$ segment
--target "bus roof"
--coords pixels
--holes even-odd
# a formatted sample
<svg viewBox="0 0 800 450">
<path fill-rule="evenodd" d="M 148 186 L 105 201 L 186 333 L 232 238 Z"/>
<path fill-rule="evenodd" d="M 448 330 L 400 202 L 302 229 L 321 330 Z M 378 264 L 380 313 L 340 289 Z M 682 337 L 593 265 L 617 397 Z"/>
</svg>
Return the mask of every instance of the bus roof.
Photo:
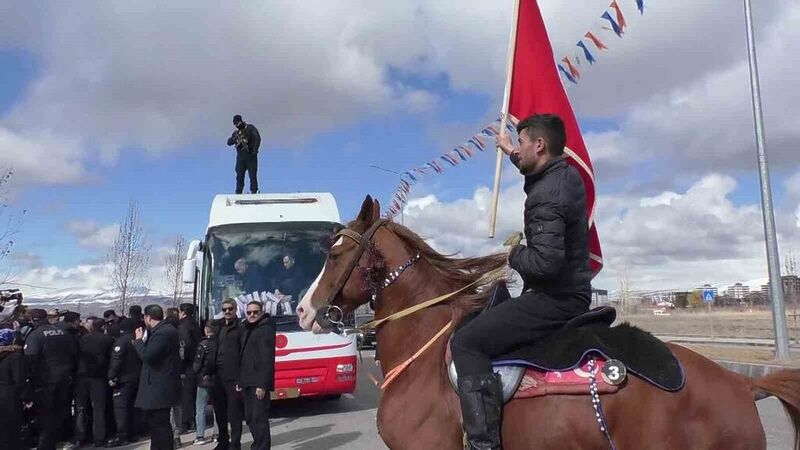
<svg viewBox="0 0 800 450">
<path fill-rule="evenodd" d="M 218 195 L 214 198 L 211 209 L 208 228 L 224 225 L 254 223 L 297 222 L 331 222 L 340 223 L 340 218 L 336 201 L 331 193 L 276 193 L 274 194 L 262 194 Z"/>
</svg>

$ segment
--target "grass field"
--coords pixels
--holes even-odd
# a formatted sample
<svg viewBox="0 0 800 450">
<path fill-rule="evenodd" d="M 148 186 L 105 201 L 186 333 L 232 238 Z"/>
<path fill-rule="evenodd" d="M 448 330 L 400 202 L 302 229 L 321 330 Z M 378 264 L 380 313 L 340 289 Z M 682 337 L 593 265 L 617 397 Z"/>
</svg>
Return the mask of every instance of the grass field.
<svg viewBox="0 0 800 450">
<path fill-rule="evenodd" d="M 771 311 L 738 312 L 732 311 L 713 311 L 709 313 L 704 310 L 696 311 L 674 310 L 668 315 L 657 316 L 652 314 L 619 314 L 618 322 L 627 321 L 656 335 L 669 336 L 692 336 L 742 338 L 759 338 L 774 339 L 774 334 Z M 777 364 L 774 360 L 774 349 L 767 347 L 752 347 L 698 344 L 680 344 L 712 359 L 744 362 Z M 787 324 L 789 328 L 790 344 L 797 345 L 800 341 L 800 329 L 795 322 L 791 313 L 787 313 Z M 800 368 L 800 354 L 794 352 L 790 361 L 781 364 Z"/>
<path fill-rule="evenodd" d="M 704 310 L 696 311 L 673 310 L 669 316 L 656 316 L 652 314 L 619 315 L 618 321 L 626 321 L 638 326 L 655 334 L 666 335 L 724 337 L 749 338 L 774 338 L 772 318 L 770 311 L 736 312 L 721 311 L 708 313 Z M 791 315 L 787 313 L 787 323 L 789 327 L 789 334 L 793 343 L 800 339 L 800 330 Z"/>
</svg>

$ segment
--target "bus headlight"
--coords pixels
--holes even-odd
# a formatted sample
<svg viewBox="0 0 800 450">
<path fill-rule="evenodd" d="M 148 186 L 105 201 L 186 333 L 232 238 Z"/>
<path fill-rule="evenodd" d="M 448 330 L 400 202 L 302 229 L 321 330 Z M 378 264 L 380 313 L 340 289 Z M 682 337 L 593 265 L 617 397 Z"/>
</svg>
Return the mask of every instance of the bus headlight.
<svg viewBox="0 0 800 450">
<path fill-rule="evenodd" d="M 346 364 L 337 364 L 336 369 L 336 373 L 350 373 L 354 372 L 354 364 L 350 363 Z"/>
</svg>

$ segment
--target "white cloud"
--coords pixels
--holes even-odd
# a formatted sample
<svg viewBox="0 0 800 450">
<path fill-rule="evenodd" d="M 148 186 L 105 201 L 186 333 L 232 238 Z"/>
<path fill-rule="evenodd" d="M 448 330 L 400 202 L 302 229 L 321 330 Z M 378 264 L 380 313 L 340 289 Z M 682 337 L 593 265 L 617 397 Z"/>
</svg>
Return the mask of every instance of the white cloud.
<svg viewBox="0 0 800 450">
<path fill-rule="evenodd" d="M 168 6 L 153 2 L 91 1 L 73 5 L 49 0 L 21 6 L 17 2 L 0 2 L 0 46 L 31 51 L 38 59 L 40 69 L 18 106 L 1 121 L 5 130 L 35 143 L 47 132 L 57 144 L 31 144 L 31 176 L 48 183 L 80 181 L 86 170 L 85 163 L 98 153 L 104 161 L 112 161 L 119 149 L 140 146 L 151 152 L 167 152 L 180 145 L 223 141 L 230 127 L 230 115 L 238 111 L 258 125 L 269 143 L 313 136 L 317 132 L 343 127 L 365 117 L 407 111 L 428 111 L 440 102 L 432 92 L 412 88 L 392 79 L 390 73 L 445 76 L 455 89 L 481 93 L 499 105 L 503 85 L 512 0 L 489 4 L 480 0 L 461 1 L 456 8 L 450 0 L 415 0 L 406 2 L 329 1 L 306 4 L 302 8 L 291 2 L 265 1 L 257 4 L 231 3 L 220 9 L 218 3 L 203 1 L 172 1 Z M 698 2 L 686 0 L 650 3 L 644 17 L 623 3 L 631 24 L 624 39 L 608 36 L 611 48 L 572 93 L 578 114 L 628 118 L 625 136 L 637 130 L 635 117 L 656 107 L 652 120 L 687 130 L 694 134 L 720 137 L 719 132 L 693 133 L 696 127 L 707 127 L 724 110 L 732 93 L 738 118 L 738 105 L 747 104 L 746 78 L 743 85 L 739 70 L 745 57 L 740 45 L 732 45 L 730 36 L 743 36 L 741 9 L 724 1 Z M 787 86 L 792 61 L 784 55 L 796 53 L 796 8 L 790 0 L 763 0 L 756 11 L 765 78 L 765 97 L 770 102 L 789 91 L 771 92 L 769 86 Z M 572 54 L 575 41 L 592 26 L 608 2 L 596 0 L 577 7 L 569 2 L 542 0 L 540 3 L 557 55 Z M 667 115 L 661 109 L 667 106 L 690 111 L 699 108 L 714 115 L 684 118 Z M 733 83 L 724 83 L 723 90 L 713 89 L 716 82 L 707 77 L 737 67 Z M 790 118 L 794 109 L 774 108 L 788 118 L 771 133 L 788 133 L 797 128 Z M 661 146 L 697 151 L 698 146 L 660 135 Z M 598 158 L 620 159 L 620 152 L 611 146 L 598 149 Z M 57 152 L 41 168 L 34 163 L 68 141 L 69 151 Z M 0 157 L 18 157 L 13 152 L 17 145 L 0 143 Z M 623 147 L 627 156 L 649 143 Z M 641 127 L 646 136 L 654 126 Z M 688 99 L 688 107 L 673 100 Z M 648 156 L 656 149 L 642 148 Z M 68 170 L 47 170 L 48 165 Z"/>
<path fill-rule="evenodd" d="M 119 224 L 112 224 L 101 226 L 92 220 L 72 220 L 67 225 L 67 229 L 78 238 L 78 242 L 80 246 L 88 249 L 99 250 L 105 250 L 112 247 L 119 231 Z"/>
<path fill-rule="evenodd" d="M 766 276 L 766 264 L 760 208 L 756 205 L 737 205 L 729 198 L 737 183 L 730 177 L 711 174 L 698 179 L 684 192 L 666 192 L 654 197 L 627 195 L 602 195 L 598 198 L 597 221 L 606 266 L 594 282 L 596 286 L 614 289 L 616 272 L 625 267 L 635 289 L 690 288 L 704 283 L 727 284 Z M 461 252 L 467 255 L 483 255 L 501 250 L 500 246 L 506 235 L 522 229 L 522 207 L 524 200 L 521 183 L 516 183 L 501 193 L 497 238 L 493 240 L 487 238 L 488 214 L 490 191 L 486 187 L 477 189 L 472 197 L 447 203 L 439 200 L 433 195 L 412 199 L 405 211 L 405 223 L 442 252 Z M 800 228 L 789 225 L 789 211 L 779 211 L 776 218 L 785 232 L 779 237 L 783 248 L 797 248 L 800 243 Z"/>
<path fill-rule="evenodd" d="M 83 152 L 79 144 L 73 140 L 47 133 L 42 133 L 31 130 L 16 132 L 3 127 L 0 122 L 0 166 L 13 168 L 15 174 L 14 183 L 23 186 L 38 183 L 55 184 L 74 183 L 85 179 L 87 175 L 82 160 Z"/>
</svg>

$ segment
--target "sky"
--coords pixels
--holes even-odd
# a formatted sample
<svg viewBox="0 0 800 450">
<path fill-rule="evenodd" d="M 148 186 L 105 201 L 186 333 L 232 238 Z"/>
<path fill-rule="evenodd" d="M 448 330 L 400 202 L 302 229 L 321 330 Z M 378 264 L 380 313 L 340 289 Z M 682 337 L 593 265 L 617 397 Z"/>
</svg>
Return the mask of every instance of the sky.
<svg viewBox="0 0 800 450">
<path fill-rule="evenodd" d="M 463 0 L 456 9 L 446 0 L 370 1 L 245 2 L 175 1 L 168 3 L 96 0 L 77 3 L 0 0 L 0 166 L 13 170 L 1 219 L 18 224 L 13 251 L 3 262 L 16 283 L 48 289 L 74 288 L 105 289 L 109 283 L 106 255 L 130 200 L 136 201 L 153 250 L 148 281 L 155 290 L 162 284 L 163 260 L 177 235 L 201 239 L 213 195 L 234 191 L 234 152 L 225 145 L 233 114 L 242 114 L 262 135 L 259 172 L 261 192 L 328 191 L 336 196 L 344 221 L 354 217 L 366 193 L 388 204 L 397 185 L 397 176 L 369 165 L 400 171 L 416 167 L 458 145 L 500 114 L 513 1 Z M 593 280 L 596 287 L 614 291 L 623 272 L 634 289 L 687 289 L 706 283 L 723 286 L 767 277 L 742 5 L 724 0 L 647 0 L 644 16 L 635 11 L 635 0 L 620 0 L 629 25 L 622 40 L 607 32 L 601 36 L 610 47 L 568 92 L 594 165 L 598 193 L 597 224 L 605 259 L 605 269 Z M 768 151 L 781 256 L 800 252 L 800 92 L 793 56 L 800 52 L 800 4 L 789 0 L 760 0 L 754 9 Z M 494 153 L 484 152 L 441 175 L 429 176 L 413 189 L 403 221 L 442 251 L 474 255 L 499 251 L 503 236 L 522 229 L 522 178 L 505 164 L 496 240 L 486 238 Z M 573 55 L 575 42 L 597 24 L 608 2 L 539 0 L 556 55 Z"/>
</svg>

